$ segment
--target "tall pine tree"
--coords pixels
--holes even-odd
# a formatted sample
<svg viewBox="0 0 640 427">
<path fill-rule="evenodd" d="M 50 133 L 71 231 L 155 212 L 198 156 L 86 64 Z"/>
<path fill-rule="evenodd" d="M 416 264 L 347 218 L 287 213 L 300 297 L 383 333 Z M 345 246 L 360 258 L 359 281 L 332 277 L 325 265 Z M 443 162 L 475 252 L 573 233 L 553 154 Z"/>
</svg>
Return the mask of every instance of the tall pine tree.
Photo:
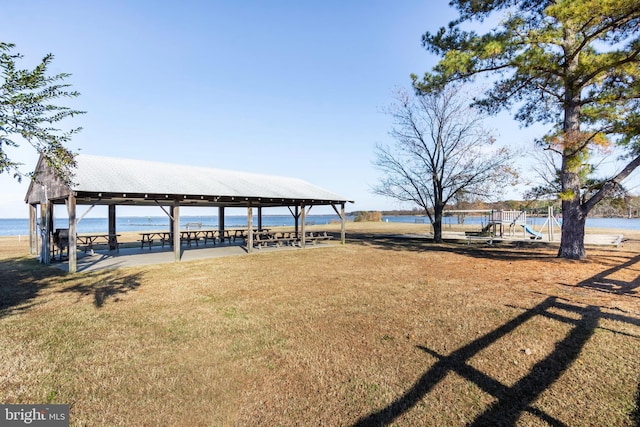
<svg viewBox="0 0 640 427">
<path fill-rule="evenodd" d="M 557 151 L 562 157 L 560 175 L 563 224 L 559 257 L 581 259 L 585 257 L 584 238 L 586 217 L 594 206 L 621 183 L 640 163 L 640 3 L 636 0 L 560 0 L 556 1 L 506 0 L 452 0 L 450 4 L 458 10 L 459 18 L 435 33 L 426 33 L 423 37 L 424 48 L 442 57 L 436 67 L 421 78 L 413 76 L 415 88 L 428 92 L 444 87 L 448 82 L 469 80 L 482 73 L 494 78 L 492 86 L 475 103 L 492 114 L 504 109 L 516 108 L 515 118 L 526 125 L 537 123 L 551 123 L 551 131 L 540 141 L 546 148 Z M 628 163 L 621 171 L 590 186 L 590 191 L 585 191 L 584 178 L 595 167 L 589 163 L 589 155 L 595 147 L 615 144 L 624 149 Z M 485 34 L 464 30 L 465 26 L 497 15 L 500 20 L 498 26 Z"/>
</svg>

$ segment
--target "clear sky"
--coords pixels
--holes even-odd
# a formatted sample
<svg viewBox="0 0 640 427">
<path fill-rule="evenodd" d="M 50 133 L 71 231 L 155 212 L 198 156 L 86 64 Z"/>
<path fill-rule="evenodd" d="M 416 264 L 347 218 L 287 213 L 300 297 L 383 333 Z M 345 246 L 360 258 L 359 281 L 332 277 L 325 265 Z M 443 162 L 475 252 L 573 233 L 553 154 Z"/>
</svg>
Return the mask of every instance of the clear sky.
<svg viewBox="0 0 640 427">
<path fill-rule="evenodd" d="M 282 1 L 71 1 L 29 0 L 3 3 L 0 40 L 16 44 L 15 52 L 23 53 L 22 68 L 33 67 L 47 52 L 55 55 L 50 73 L 67 72 L 73 74 L 68 80 L 81 94 L 80 98 L 60 102 L 88 113 L 61 125 L 66 128 L 82 126 L 84 131 L 74 137 L 70 148 L 89 154 L 151 160 L 297 177 L 357 201 L 346 210 L 379 210 L 411 207 L 371 194 L 379 175 L 372 165 L 375 144 L 389 142 L 390 119 L 380 111 L 391 102 L 394 87 L 410 87 L 410 73 L 423 74 L 437 61 L 421 47 L 421 35 L 447 24 L 455 15 L 444 0 L 412 0 L 398 1 L 370 0 L 306 2 Z M 27 217 L 28 211 L 23 201 L 29 182 L 17 183 L 10 175 L 1 174 L 0 218 Z M 496 130 L 498 143 L 528 147 L 538 131 L 521 129 L 506 113 L 488 123 Z M 24 172 L 33 170 L 38 156 L 26 142 L 19 150 L 8 150 L 12 159 L 24 162 Z M 522 190 L 509 195 L 520 198 Z M 164 215 L 157 208 L 151 214 Z"/>
</svg>

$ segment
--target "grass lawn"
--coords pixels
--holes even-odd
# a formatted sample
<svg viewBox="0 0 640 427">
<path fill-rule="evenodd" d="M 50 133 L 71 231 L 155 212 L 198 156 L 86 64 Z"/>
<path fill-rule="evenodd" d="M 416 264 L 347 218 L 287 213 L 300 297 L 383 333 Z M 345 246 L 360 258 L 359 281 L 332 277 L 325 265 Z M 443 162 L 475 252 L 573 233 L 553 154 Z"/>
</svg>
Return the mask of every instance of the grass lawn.
<svg viewBox="0 0 640 427">
<path fill-rule="evenodd" d="M 0 238 L 0 403 L 70 403 L 72 425 L 434 425 L 509 425 L 640 426 L 640 242 L 632 240 L 620 248 L 589 248 L 586 262 L 555 259 L 556 248 L 541 244 L 488 246 L 447 243 L 438 246 L 425 240 L 388 238 L 387 234 L 415 231 L 425 225 L 347 224 L 348 244 L 305 250 L 259 253 L 225 258 L 68 275 L 31 259 L 25 239 Z"/>
</svg>

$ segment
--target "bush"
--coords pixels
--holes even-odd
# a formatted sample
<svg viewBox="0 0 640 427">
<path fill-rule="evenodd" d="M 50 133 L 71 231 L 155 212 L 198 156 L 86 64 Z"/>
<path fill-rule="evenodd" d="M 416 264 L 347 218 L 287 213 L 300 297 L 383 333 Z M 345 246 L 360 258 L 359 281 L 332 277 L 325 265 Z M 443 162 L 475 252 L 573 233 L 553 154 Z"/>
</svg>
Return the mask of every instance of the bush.
<svg viewBox="0 0 640 427">
<path fill-rule="evenodd" d="M 382 220 L 382 213 L 378 211 L 359 211 L 356 216 L 354 220 L 356 222 L 381 222 Z"/>
</svg>

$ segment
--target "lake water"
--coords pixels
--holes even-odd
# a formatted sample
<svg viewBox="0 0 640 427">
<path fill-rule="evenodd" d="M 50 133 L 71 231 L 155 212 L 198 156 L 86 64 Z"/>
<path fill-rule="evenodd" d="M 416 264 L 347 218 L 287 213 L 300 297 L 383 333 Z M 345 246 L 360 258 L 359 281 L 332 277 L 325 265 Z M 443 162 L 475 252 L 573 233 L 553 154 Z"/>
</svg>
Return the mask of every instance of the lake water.
<svg viewBox="0 0 640 427">
<path fill-rule="evenodd" d="M 169 220 L 168 216 L 132 217 L 116 217 L 116 232 L 140 232 L 154 230 L 169 230 Z M 29 219 L 0 219 L 0 236 L 29 235 Z M 78 234 L 104 233 L 108 231 L 108 218 L 94 218 L 84 217 L 77 225 Z M 181 216 L 180 221 L 180 229 L 186 229 L 188 223 L 201 223 L 203 228 L 218 228 L 218 216 Z M 263 215 L 262 222 L 263 227 L 284 226 L 294 226 L 294 219 L 292 215 Z M 340 220 L 337 215 L 307 215 L 306 224 L 326 224 Z M 232 228 L 247 227 L 247 216 L 225 216 L 225 228 Z M 53 228 L 68 228 L 68 218 L 56 218 Z M 257 226 L 257 215 L 254 215 L 253 222 Z"/>
<path fill-rule="evenodd" d="M 169 229 L 169 220 L 167 216 L 133 217 L 117 217 L 116 228 L 118 232 L 139 232 L 153 230 Z M 587 218 L 587 227 L 640 230 L 640 218 Z M 0 236 L 28 235 L 28 219 L 0 219 Z M 107 218 L 84 218 L 78 224 L 78 233 L 102 233 L 108 231 Z M 202 223 L 202 228 L 218 228 L 218 216 L 183 216 L 181 220 L 181 229 L 186 229 L 188 223 Z M 263 215 L 262 221 L 263 227 L 284 226 L 294 226 L 294 218 L 290 215 Z M 382 221 L 409 223 L 420 223 L 424 221 L 425 225 L 429 223 L 428 218 L 421 216 L 409 216 L 384 216 Z M 337 215 L 307 215 L 307 224 L 327 224 L 340 220 Z M 225 228 L 247 227 L 247 216 L 225 216 Z M 483 225 L 487 219 L 480 217 L 467 217 L 463 223 Z M 546 217 L 529 217 L 527 222 L 532 225 L 541 225 L 546 221 Z M 68 220 L 65 218 L 57 218 L 54 228 L 68 228 Z M 457 224 L 457 216 L 443 218 L 443 226 Z M 257 216 L 254 216 L 254 224 L 257 224 Z M 354 217 L 348 217 L 347 221 L 352 221 Z"/>
</svg>

